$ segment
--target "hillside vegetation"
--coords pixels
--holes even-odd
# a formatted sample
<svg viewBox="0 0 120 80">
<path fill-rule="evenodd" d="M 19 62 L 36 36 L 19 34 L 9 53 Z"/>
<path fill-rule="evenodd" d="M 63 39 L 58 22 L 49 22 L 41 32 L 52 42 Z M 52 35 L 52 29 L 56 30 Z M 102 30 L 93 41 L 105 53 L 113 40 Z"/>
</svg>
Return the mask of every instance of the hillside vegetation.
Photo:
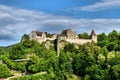
<svg viewBox="0 0 120 80">
<path fill-rule="evenodd" d="M 95 42 L 89 43 L 87 43 L 83 45 L 79 45 L 77 49 L 74 44 L 66 44 L 64 48 L 60 51 L 60 55 L 58 57 L 56 51 L 56 50 L 53 45 L 48 49 L 44 46 L 44 42 L 43 44 L 39 44 L 38 42 L 31 40 L 30 42 L 28 35 L 24 35 L 24 41 L 21 42 L 17 44 L 4 48 L 0 48 L 0 78 L 6 78 L 12 76 L 14 76 L 15 73 L 18 73 L 22 75 L 16 78 L 12 78 L 9 80 L 119 80 L 120 78 L 120 33 L 114 30 L 107 35 L 104 33 L 99 34 L 98 37 L 98 43 L 93 43 Z M 79 34 L 79 37 L 89 38 L 89 37 L 86 32 L 85 34 Z M 20 60 L 22 59 L 23 61 Z M 14 61 L 17 60 L 19 61 Z"/>
</svg>

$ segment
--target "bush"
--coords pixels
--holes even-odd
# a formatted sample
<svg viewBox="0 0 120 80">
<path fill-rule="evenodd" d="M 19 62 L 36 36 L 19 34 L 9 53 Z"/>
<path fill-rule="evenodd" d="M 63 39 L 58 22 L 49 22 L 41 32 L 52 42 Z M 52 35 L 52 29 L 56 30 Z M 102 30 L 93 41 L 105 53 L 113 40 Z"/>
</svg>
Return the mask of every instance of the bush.
<svg viewBox="0 0 120 80">
<path fill-rule="evenodd" d="M 12 75 L 8 67 L 4 64 L 0 64 L 0 78 L 5 78 L 11 76 L 12 76 Z"/>
</svg>

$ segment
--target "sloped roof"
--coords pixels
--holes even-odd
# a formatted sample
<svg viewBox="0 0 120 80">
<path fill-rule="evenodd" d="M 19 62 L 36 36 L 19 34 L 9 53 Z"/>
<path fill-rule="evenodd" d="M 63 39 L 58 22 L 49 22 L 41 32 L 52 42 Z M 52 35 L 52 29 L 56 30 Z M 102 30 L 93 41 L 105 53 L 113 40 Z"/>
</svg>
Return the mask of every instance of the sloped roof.
<svg viewBox="0 0 120 80">
<path fill-rule="evenodd" d="M 63 30 L 61 34 L 67 34 L 68 31 L 73 31 L 70 29 L 66 29 L 68 30 Z"/>
<path fill-rule="evenodd" d="M 92 30 L 91 35 L 97 36 L 96 35 L 96 34 L 94 30 Z"/>
</svg>

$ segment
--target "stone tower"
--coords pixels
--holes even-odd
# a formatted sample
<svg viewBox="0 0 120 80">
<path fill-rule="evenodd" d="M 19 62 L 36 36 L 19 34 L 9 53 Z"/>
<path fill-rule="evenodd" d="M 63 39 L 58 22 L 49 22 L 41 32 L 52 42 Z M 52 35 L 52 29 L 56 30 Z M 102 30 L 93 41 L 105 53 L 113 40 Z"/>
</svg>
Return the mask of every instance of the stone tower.
<svg viewBox="0 0 120 80">
<path fill-rule="evenodd" d="M 92 40 L 93 41 L 96 43 L 97 43 L 97 36 L 94 30 L 92 30 L 90 37 Z"/>
<path fill-rule="evenodd" d="M 32 31 L 29 35 L 30 40 L 36 40 L 37 35 L 36 31 L 32 30 Z"/>
</svg>

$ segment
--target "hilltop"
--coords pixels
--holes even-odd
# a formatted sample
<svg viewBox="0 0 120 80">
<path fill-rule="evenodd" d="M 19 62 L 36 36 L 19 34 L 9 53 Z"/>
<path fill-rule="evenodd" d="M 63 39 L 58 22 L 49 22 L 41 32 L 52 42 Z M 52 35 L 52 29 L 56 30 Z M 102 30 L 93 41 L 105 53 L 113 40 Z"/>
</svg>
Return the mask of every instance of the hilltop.
<svg viewBox="0 0 120 80">
<path fill-rule="evenodd" d="M 0 48 L 0 78 L 3 78 L 13 80 L 40 80 L 38 79 L 47 80 L 102 80 L 106 79 L 107 80 L 120 79 L 119 69 L 120 67 L 120 34 L 116 31 L 114 30 L 107 35 L 103 33 L 97 35 L 97 43 L 93 42 L 94 41 L 82 44 L 77 44 L 69 42 L 65 40 L 60 39 L 59 43 L 62 47 L 59 51 L 59 56 L 57 55 L 56 48 L 55 44 L 56 40 L 47 40 L 44 42 L 40 43 L 34 39 L 30 39 L 30 35 L 24 34 L 20 43 L 10 46 L 6 48 Z M 86 36 L 86 32 L 82 34 L 78 34 L 79 39 L 90 39 L 90 35 Z M 48 47 L 45 46 L 50 44 L 48 43 L 49 41 L 51 45 Z M 61 32 L 64 33 L 64 32 L 65 31 Z"/>
<path fill-rule="evenodd" d="M 46 32 L 31 31 L 30 35 L 29 33 L 29 38 L 30 40 L 34 40 L 41 44 L 41 43 L 45 43 L 45 45 L 48 49 L 51 45 L 55 45 L 53 46 L 55 47 L 58 54 L 59 56 L 59 50 L 65 46 L 65 44 L 61 41 L 64 41 L 68 43 L 73 43 L 74 44 L 81 45 L 89 42 L 93 42 L 97 43 L 97 36 L 94 30 L 93 29 L 91 33 L 89 36 L 86 32 L 86 36 L 87 34 L 88 38 L 83 38 L 79 37 L 79 35 L 74 32 L 70 29 L 65 29 L 67 30 L 63 30 L 60 34 L 53 33 L 55 34 L 50 34 Z M 24 36 L 22 40 L 23 42 L 24 40 Z M 51 44 L 51 41 L 55 43 Z"/>
</svg>

